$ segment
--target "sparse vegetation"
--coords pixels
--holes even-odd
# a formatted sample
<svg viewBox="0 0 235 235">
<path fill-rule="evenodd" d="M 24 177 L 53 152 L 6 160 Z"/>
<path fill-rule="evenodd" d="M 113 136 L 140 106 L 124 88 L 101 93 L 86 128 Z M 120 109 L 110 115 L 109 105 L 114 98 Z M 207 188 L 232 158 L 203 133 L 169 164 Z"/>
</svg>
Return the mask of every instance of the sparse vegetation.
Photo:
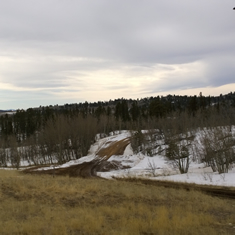
<svg viewBox="0 0 235 235">
<path fill-rule="evenodd" d="M 211 167 L 214 172 L 219 172 L 219 174 L 226 173 L 227 173 L 232 164 L 235 162 L 235 152 L 234 148 L 235 144 L 235 140 L 233 135 L 231 131 L 231 127 L 227 126 L 223 127 L 215 127 L 212 129 L 204 129 L 202 134 L 200 138 L 199 139 L 199 143 L 197 146 L 198 156 L 201 156 L 201 161 L 206 163 L 207 165 Z"/>
<path fill-rule="evenodd" d="M 99 150 L 96 154 L 106 160 L 113 155 L 123 154 L 127 145 L 131 143 L 134 153 L 142 153 L 149 156 L 159 154 L 168 156 L 181 173 L 188 172 L 190 156 L 195 161 L 204 162 L 214 170 L 220 173 L 223 180 L 228 169 L 234 165 L 234 137 L 231 129 L 235 119 L 234 99 L 235 93 L 217 97 L 184 97 L 178 96 L 152 97 L 135 101 L 124 99 L 95 104 L 89 103 L 51 107 L 41 107 L 37 109 L 19 110 L 12 116 L 5 115 L 0 117 L 0 166 L 10 165 L 19 168 L 22 160 L 34 165 L 63 163 L 86 155 L 90 146 L 95 140 L 96 134 L 107 136 L 117 130 L 131 130 L 131 137 L 118 141 L 107 147 Z M 234 201 L 215 198 L 193 190 L 174 189 L 142 184 L 137 181 L 132 182 L 122 181 L 111 181 L 96 179 L 69 178 L 65 176 L 58 176 L 53 168 L 53 177 L 48 175 L 33 175 L 25 174 L 15 171 L 0 171 L 0 234 L 57 234 L 142 234 L 234 234 L 235 226 Z M 193 149 L 192 142 L 195 141 L 196 134 L 203 130 L 204 134 L 199 145 L 199 149 Z M 156 176 L 156 166 L 154 161 L 149 161 L 148 168 L 151 175 Z M 71 169 L 63 168 L 63 172 L 71 176 L 79 175 L 74 167 L 74 172 L 64 172 Z M 212 174 L 205 173 L 202 177 L 213 182 Z M 163 174 L 169 174 L 166 169 Z"/>
<path fill-rule="evenodd" d="M 77 159 L 87 154 L 90 146 L 94 142 L 96 134 L 108 135 L 117 130 L 131 130 L 132 134 L 131 143 L 134 153 L 141 152 L 149 156 L 162 153 L 161 143 L 156 147 L 156 140 L 161 137 L 166 138 L 168 134 L 175 136 L 195 131 L 204 128 L 213 128 L 219 126 L 231 126 L 235 124 L 235 107 L 234 102 L 235 93 L 231 93 L 217 97 L 204 97 L 201 92 L 199 96 L 180 96 L 170 95 L 163 97 L 150 97 L 136 100 L 118 99 L 113 101 L 92 103 L 67 104 L 62 106 L 51 106 L 35 108 L 30 108 L 26 110 L 18 110 L 10 115 L 0 115 L 0 165 L 4 166 L 12 164 L 16 167 L 19 167 L 22 160 L 34 165 L 54 163 L 63 163 L 73 159 Z M 143 134 L 141 130 L 147 130 Z"/>
<path fill-rule="evenodd" d="M 153 177 L 156 177 L 156 173 L 157 167 L 154 161 L 150 161 L 148 158 L 148 166 L 147 170 L 150 172 Z"/>
<path fill-rule="evenodd" d="M 187 173 L 188 172 L 189 164 L 190 164 L 189 153 L 187 146 L 183 143 L 182 143 L 178 145 L 174 142 L 170 142 L 168 147 L 166 151 L 166 155 L 172 162 L 173 167 L 179 170 L 181 174 Z"/>
<path fill-rule="evenodd" d="M 188 191 L 140 184 L 139 182 L 112 181 L 93 179 L 70 178 L 66 177 L 53 177 L 46 175 L 26 175 L 16 171 L 12 171 L 0 170 L 0 176 L 1 180 L 0 187 L 0 234 L 4 235 L 11 234 L 51 234 L 62 235 L 71 234 L 234 234 L 235 219 L 234 208 L 235 205 L 233 200 L 224 200 L 205 195 L 196 191 Z"/>
</svg>

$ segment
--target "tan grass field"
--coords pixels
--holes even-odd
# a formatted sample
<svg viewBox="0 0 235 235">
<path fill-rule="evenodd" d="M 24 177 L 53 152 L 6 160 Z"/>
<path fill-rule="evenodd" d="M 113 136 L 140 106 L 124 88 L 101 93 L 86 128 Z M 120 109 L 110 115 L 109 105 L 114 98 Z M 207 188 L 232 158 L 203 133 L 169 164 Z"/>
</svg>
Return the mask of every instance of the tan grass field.
<svg viewBox="0 0 235 235">
<path fill-rule="evenodd" d="M 32 235 L 41 234 L 45 235 L 90 234 L 141 234 L 145 235 L 160 234 L 235 234 L 235 200 L 227 200 L 209 196 L 196 191 L 190 191 L 139 184 L 137 182 L 111 181 L 94 178 L 90 179 L 73 178 L 58 176 L 54 178 L 48 175 L 31 175 L 25 174 L 15 171 L 0 170 L 0 235 L 13 234 Z"/>
</svg>

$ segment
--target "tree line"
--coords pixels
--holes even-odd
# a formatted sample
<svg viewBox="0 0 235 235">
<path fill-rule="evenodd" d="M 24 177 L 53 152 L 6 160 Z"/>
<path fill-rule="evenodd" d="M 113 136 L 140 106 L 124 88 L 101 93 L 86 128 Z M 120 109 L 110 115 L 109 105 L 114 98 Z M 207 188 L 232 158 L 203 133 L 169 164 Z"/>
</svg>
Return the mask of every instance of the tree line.
<svg viewBox="0 0 235 235">
<path fill-rule="evenodd" d="M 135 150 L 144 145 L 144 139 L 139 130 L 149 130 L 149 138 L 156 138 L 156 134 L 151 134 L 151 130 L 157 130 L 166 137 L 188 132 L 197 128 L 223 126 L 229 126 L 234 125 L 235 117 L 235 93 L 230 93 L 216 97 L 206 97 L 201 94 L 198 96 L 175 96 L 169 95 L 165 97 L 152 97 L 134 100 L 130 99 L 120 99 L 107 102 L 87 103 L 89 102 L 60 106 L 51 106 L 35 108 L 30 108 L 26 110 L 17 110 L 15 114 L 9 116 L 8 114 L 0 116 L 0 165 L 4 166 L 9 162 L 17 167 L 22 160 L 35 164 L 42 164 L 55 162 L 62 163 L 73 159 L 77 159 L 87 154 L 90 146 L 95 140 L 97 133 L 103 133 L 103 135 L 108 135 L 113 131 L 126 129 L 133 131 L 132 145 Z M 151 155 L 154 147 L 142 148 Z"/>
</svg>

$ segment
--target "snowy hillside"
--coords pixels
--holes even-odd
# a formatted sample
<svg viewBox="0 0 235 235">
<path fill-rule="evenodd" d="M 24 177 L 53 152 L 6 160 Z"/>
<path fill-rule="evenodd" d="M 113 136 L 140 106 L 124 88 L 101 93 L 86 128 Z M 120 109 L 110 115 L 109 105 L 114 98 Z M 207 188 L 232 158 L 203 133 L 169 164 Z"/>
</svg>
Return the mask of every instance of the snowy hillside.
<svg viewBox="0 0 235 235">
<path fill-rule="evenodd" d="M 59 166 L 54 166 L 37 169 L 40 170 L 61 169 L 96 161 L 100 162 L 105 161 L 109 163 L 109 169 L 96 172 L 97 176 L 109 179 L 113 179 L 115 177 L 134 177 L 147 178 L 153 180 L 159 180 L 192 183 L 207 185 L 230 186 L 235 186 L 235 166 L 233 165 L 227 173 L 220 174 L 217 172 L 213 172 L 211 167 L 206 167 L 204 163 L 198 163 L 193 156 L 190 156 L 190 163 L 188 173 L 182 174 L 172 165 L 172 161 L 169 161 L 164 155 L 164 151 L 162 155 L 157 154 L 150 157 L 142 153 L 134 154 L 131 145 L 128 141 L 130 138 L 130 131 L 121 131 L 123 132 L 118 132 L 108 137 L 102 138 L 97 137 L 97 141 L 91 147 L 88 155 L 76 160 L 71 161 Z M 115 153 L 114 148 L 119 148 L 124 143 L 125 148 L 122 154 L 109 154 L 111 153 Z M 111 166 L 116 166 L 112 168 Z"/>
</svg>

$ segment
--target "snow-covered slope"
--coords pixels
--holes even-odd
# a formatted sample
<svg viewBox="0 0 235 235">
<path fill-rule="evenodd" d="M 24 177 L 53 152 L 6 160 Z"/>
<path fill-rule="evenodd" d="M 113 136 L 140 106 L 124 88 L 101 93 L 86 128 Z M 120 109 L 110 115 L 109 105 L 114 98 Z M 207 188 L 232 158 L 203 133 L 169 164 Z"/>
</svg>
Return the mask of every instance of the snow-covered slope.
<svg viewBox="0 0 235 235">
<path fill-rule="evenodd" d="M 123 166 L 126 169 L 113 170 L 106 172 L 97 172 L 97 175 L 104 178 L 111 179 L 115 177 L 135 177 L 148 178 L 154 180 L 164 180 L 201 184 L 208 185 L 235 186 L 235 166 L 227 173 L 222 174 L 218 174 L 218 172 L 212 172 L 212 169 L 210 167 L 206 167 L 203 163 L 198 163 L 191 160 L 188 173 L 184 174 L 180 174 L 180 172 L 172 166 L 171 162 L 163 155 L 155 155 L 150 157 L 141 153 L 135 154 L 133 152 L 130 144 L 128 144 L 125 149 L 122 155 L 112 155 L 107 161 Z M 108 147 L 114 142 L 123 140 L 131 136 L 128 131 L 123 131 L 120 133 L 118 132 L 108 137 L 102 138 L 97 138 L 97 142 L 90 147 L 89 155 L 74 161 L 71 161 L 59 167 L 66 167 L 70 165 L 77 164 L 84 162 L 91 161 L 98 157 L 97 154 L 100 150 Z"/>
<path fill-rule="evenodd" d="M 90 148 L 88 155 L 77 160 L 73 160 L 62 165 L 40 168 L 40 170 L 45 170 L 59 168 L 64 168 L 75 165 L 93 161 L 94 160 L 102 161 L 102 159 L 120 167 L 118 170 L 111 170 L 107 172 L 97 172 L 97 175 L 104 178 L 111 179 L 115 177 L 135 177 L 148 178 L 154 180 L 175 181 L 208 185 L 235 186 L 235 165 L 230 169 L 228 173 L 220 174 L 217 172 L 212 172 L 211 167 L 205 167 L 204 163 L 199 163 L 191 160 L 188 173 L 184 174 L 180 174 L 179 170 L 175 169 L 167 158 L 163 155 L 156 154 L 151 157 L 143 154 L 142 153 L 134 154 L 130 144 L 125 142 L 125 148 L 122 154 L 111 155 L 107 158 L 101 150 L 109 149 L 114 144 L 124 143 L 123 140 L 128 141 L 130 135 L 130 131 L 121 131 L 104 138 L 97 136 L 97 140 Z"/>
<path fill-rule="evenodd" d="M 133 154 L 133 152 L 130 145 L 128 145 L 123 155 L 116 156 L 112 156 L 108 161 L 116 161 L 121 163 L 122 165 L 130 167 L 130 168 L 118 170 L 107 172 L 97 172 L 98 176 L 106 178 L 121 177 L 140 177 L 149 178 L 153 180 L 167 180 L 172 181 L 192 183 L 208 185 L 233 186 L 235 186 L 235 166 L 227 173 L 221 174 L 212 171 L 211 167 L 207 167 L 202 163 L 198 163 L 191 160 L 188 173 L 184 174 L 180 174 L 178 170 L 173 167 L 164 155 L 155 155 L 151 157 L 141 154 Z M 120 140 L 129 136 L 127 132 L 111 137 Z M 107 137 L 106 141 L 111 139 Z M 154 176 L 153 178 L 153 167 L 154 169 Z M 105 140 L 98 140 L 101 141 Z"/>
</svg>

